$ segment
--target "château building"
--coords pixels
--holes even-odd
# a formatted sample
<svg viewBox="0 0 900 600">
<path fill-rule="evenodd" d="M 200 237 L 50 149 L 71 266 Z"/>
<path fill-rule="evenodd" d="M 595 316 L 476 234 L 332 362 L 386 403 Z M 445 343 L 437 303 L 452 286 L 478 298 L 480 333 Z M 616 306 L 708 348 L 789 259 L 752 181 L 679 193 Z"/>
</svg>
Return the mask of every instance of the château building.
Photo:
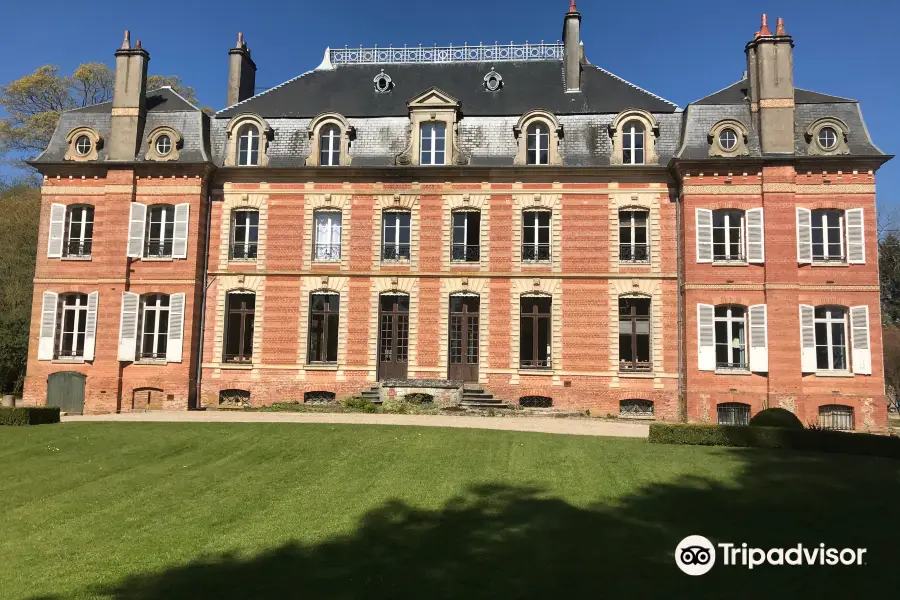
<svg viewBox="0 0 900 600">
<path fill-rule="evenodd" d="M 170 88 L 146 90 L 148 52 L 127 36 L 117 52 L 114 100 L 64 113 L 48 148 L 31 163 L 43 174 L 41 223 L 25 401 L 80 412 L 210 408 L 237 400 L 255 405 L 367 394 L 374 397 L 417 386 L 454 390 L 466 401 L 502 400 L 666 420 L 743 423 L 764 407 L 784 406 L 803 420 L 843 429 L 880 430 L 886 423 L 880 320 L 874 173 L 889 158 L 872 143 L 856 101 L 794 87 L 791 40 L 780 19 L 773 33 L 765 20 L 745 48 L 745 77 L 683 108 L 588 62 L 580 37 L 582 18 L 573 1 L 564 18 L 562 43 L 543 44 L 327 49 L 319 67 L 255 95 L 256 66 L 242 35 L 230 53 L 227 107 L 209 117 Z"/>
</svg>

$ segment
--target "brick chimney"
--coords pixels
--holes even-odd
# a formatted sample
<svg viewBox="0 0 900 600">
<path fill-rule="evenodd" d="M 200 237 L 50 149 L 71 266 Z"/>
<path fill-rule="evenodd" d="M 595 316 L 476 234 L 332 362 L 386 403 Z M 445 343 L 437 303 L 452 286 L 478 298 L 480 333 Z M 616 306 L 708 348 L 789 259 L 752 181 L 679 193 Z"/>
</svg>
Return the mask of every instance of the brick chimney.
<svg viewBox="0 0 900 600">
<path fill-rule="evenodd" d="M 227 106 L 231 106 L 253 96 L 255 88 L 255 76 L 257 67 L 251 58 L 250 53 L 242 33 L 238 33 L 238 39 L 235 47 L 229 50 L 230 63 L 227 98 Z"/>
<path fill-rule="evenodd" d="M 133 161 L 138 152 L 146 118 L 146 91 L 149 56 L 148 52 L 142 48 L 140 40 L 136 41 L 135 48 L 131 47 L 130 32 L 126 30 L 123 44 L 115 53 L 115 78 L 112 107 L 108 156 L 110 161 Z"/>
<path fill-rule="evenodd" d="M 748 79 L 751 107 L 755 124 L 760 135 L 762 153 L 794 154 L 794 96 L 792 51 L 794 44 L 792 38 L 785 31 L 783 19 L 778 19 L 775 34 L 771 32 L 766 15 L 764 13 L 760 29 L 746 46 Z"/>
<path fill-rule="evenodd" d="M 563 36 L 564 48 L 564 67 L 566 87 L 566 91 L 579 91 L 581 80 L 581 65 L 582 51 L 580 37 L 581 14 L 577 11 L 576 0 L 571 0 L 570 6 L 564 20 Z"/>
</svg>

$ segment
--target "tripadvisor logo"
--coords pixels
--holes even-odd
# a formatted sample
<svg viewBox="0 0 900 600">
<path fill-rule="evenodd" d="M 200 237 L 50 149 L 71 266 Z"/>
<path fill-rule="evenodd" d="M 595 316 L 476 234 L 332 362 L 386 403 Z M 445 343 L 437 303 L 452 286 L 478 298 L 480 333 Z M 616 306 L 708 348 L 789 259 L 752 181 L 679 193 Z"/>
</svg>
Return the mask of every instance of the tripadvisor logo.
<svg viewBox="0 0 900 600">
<path fill-rule="evenodd" d="M 746 544 L 722 543 L 715 545 L 704 536 L 692 535 L 683 539 L 675 549 L 675 559 L 677 566 L 686 574 L 696 576 L 705 574 L 711 570 L 719 557 L 721 565 L 732 567 L 745 567 L 751 570 L 760 565 L 785 566 L 813 565 L 826 566 L 859 566 L 864 565 L 865 548 L 833 548 L 821 543 L 817 546 L 808 547 L 801 544 L 788 548 L 772 548 L 767 550 L 760 548 L 750 547 Z"/>
</svg>

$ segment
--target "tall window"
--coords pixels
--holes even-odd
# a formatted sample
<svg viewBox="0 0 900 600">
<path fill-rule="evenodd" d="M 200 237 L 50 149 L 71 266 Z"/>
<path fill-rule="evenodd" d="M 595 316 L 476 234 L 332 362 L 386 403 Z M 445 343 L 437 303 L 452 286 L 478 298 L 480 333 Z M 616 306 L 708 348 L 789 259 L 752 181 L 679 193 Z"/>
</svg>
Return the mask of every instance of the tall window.
<svg viewBox="0 0 900 600">
<path fill-rule="evenodd" d="M 342 213 L 337 211 L 328 211 L 324 210 L 315 212 L 315 222 L 314 261 L 339 261 L 341 257 Z"/>
<path fill-rule="evenodd" d="M 814 261 L 841 261 L 845 260 L 844 245 L 844 211 L 838 210 L 813 210 L 811 215 L 812 257 Z"/>
<path fill-rule="evenodd" d="M 550 134 L 547 125 L 543 123 L 535 123 L 527 128 L 527 165 L 549 165 L 549 158 Z"/>
<path fill-rule="evenodd" d="M 420 131 L 420 165 L 445 165 L 446 135 L 446 124 L 441 122 L 422 123 Z"/>
<path fill-rule="evenodd" d="M 649 250 L 647 230 L 648 212 L 643 210 L 621 210 L 619 214 L 619 260 L 623 262 L 645 262 L 649 260 Z"/>
<path fill-rule="evenodd" d="M 551 317 L 552 299 L 548 297 L 522 297 L 520 305 L 520 366 L 525 369 L 534 368 L 551 368 Z"/>
<path fill-rule="evenodd" d="M 724 305 L 715 307 L 714 319 L 715 327 L 716 369 L 746 370 L 748 367 L 746 341 L 746 308 L 739 306 Z"/>
<path fill-rule="evenodd" d="M 815 307 L 814 314 L 815 334 L 817 365 L 817 370 L 848 370 L 847 351 L 847 322 L 845 309 L 840 307 Z"/>
<path fill-rule="evenodd" d="M 646 298 L 619 298 L 619 350 L 620 360 L 619 367 L 620 371 L 650 371 L 652 367 L 650 360 L 651 337 L 650 320 L 650 312 L 651 300 Z"/>
<path fill-rule="evenodd" d="M 165 360 L 168 340 L 169 306 L 169 295 L 153 294 L 141 296 L 141 321 L 138 360 Z"/>
<path fill-rule="evenodd" d="M 744 212 L 732 210 L 715 210 L 713 214 L 713 261 L 745 261 L 744 246 Z"/>
<path fill-rule="evenodd" d="M 523 212 L 523 236 L 522 259 L 528 261 L 548 261 L 551 257 L 551 211 L 530 211 Z"/>
<path fill-rule="evenodd" d="M 398 260 L 410 258 L 410 222 L 411 216 L 409 212 L 392 212 L 383 213 L 383 233 L 382 256 L 382 260 Z"/>
<path fill-rule="evenodd" d="M 64 250 L 64 256 L 73 257 L 87 257 L 91 255 L 94 214 L 94 208 L 90 206 L 72 206 L 67 209 Z"/>
<path fill-rule="evenodd" d="M 238 166 L 255 166 L 259 164 L 259 160 L 260 138 L 258 129 L 254 125 L 246 124 L 241 127 L 238 134 Z"/>
<path fill-rule="evenodd" d="M 717 425 L 740 426 L 745 426 L 749 425 L 750 419 L 750 405 L 743 403 L 731 402 L 733 403 L 721 403 L 717 405 Z"/>
<path fill-rule="evenodd" d="M 255 294 L 248 292 L 232 292 L 227 295 L 224 361 L 231 363 L 252 363 L 252 354 L 255 311 Z"/>
<path fill-rule="evenodd" d="M 240 260 L 252 260 L 257 258 L 258 244 L 258 231 L 259 215 L 258 211 L 241 210 L 233 212 L 232 233 L 231 246 L 230 251 L 231 259 Z"/>
<path fill-rule="evenodd" d="M 172 257 L 174 233 L 175 208 L 170 205 L 155 205 L 148 207 L 146 228 L 144 257 Z"/>
<path fill-rule="evenodd" d="M 644 144 L 645 130 L 643 125 L 637 121 L 629 121 L 623 127 L 623 163 L 627 165 L 633 165 L 644 164 Z"/>
<path fill-rule="evenodd" d="M 308 343 L 308 363 L 337 363 L 337 356 L 339 325 L 339 294 L 317 293 L 310 296 L 310 321 Z"/>
<path fill-rule="evenodd" d="M 340 144 L 341 140 L 339 127 L 333 124 L 329 124 L 322 127 L 320 131 L 320 166 L 340 166 Z"/>
<path fill-rule="evenodd" d="M 451 257 L 453 261 L 478 262 L 480 258 L 480 212 L 474 211 L 460 211 L 453 213 L 453 229 L 452 252 Z"/>
<path fill-rule="evenodd" d="M 60 308 L 61 317 L 58 321 L 59 325 L 56 356 L 60 358 L 79 358 L 84 356 L 85 339 L 88 308 L 88 298 L 87 294 L 74 293 L 61 296 Z"/>
</svg>

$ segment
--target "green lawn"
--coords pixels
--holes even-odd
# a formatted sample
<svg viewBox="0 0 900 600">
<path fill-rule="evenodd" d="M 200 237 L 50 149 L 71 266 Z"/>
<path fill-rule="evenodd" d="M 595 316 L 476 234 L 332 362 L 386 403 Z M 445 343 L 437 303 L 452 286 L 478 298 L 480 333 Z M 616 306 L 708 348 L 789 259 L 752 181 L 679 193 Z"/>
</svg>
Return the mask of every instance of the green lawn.
<svg viewBox="0 0 900 600">
<path fill-rule="evenodd" d="M 279 598 L 325 599 L 544 598 L 698 598 L 867 597 L 870 591 L 896 589 L 899 534 L 900 460 L 753 450 L 649 445 L 646 441 L 471 430 L 340 425 L 72 423 L 0 431 L 0 598 L 230 599 Z M 689 534 L 763 547 L 825 544 L 869 549 L 863 567 L 807 567 L 715 568 L 705 577 L 684 576 L 674 565 L 673 550 Z"/>
</svg>

